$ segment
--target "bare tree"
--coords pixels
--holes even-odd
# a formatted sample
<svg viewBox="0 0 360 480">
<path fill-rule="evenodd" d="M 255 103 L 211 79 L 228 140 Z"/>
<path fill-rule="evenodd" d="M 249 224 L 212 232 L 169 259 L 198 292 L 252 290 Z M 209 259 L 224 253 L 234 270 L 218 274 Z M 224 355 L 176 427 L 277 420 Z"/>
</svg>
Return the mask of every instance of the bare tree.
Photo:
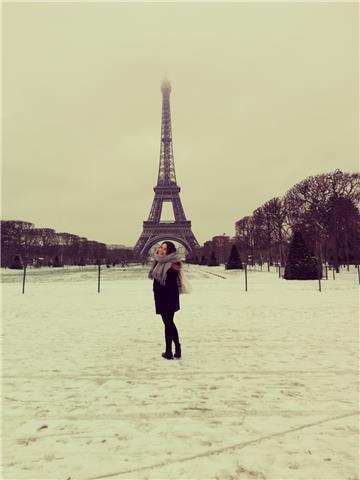
<svg viewBox="0 0 360 480">
<path fill-rule="evenodd" d="M 16 255 L 20 257 L 24 265 L 28 262 L 28 253 L 31 240 L 31 236 L 30 232 L 34 226 L 33 223 L 20 220 L 1 220 L 1 266 L 9 266 Z"/>
<path fill-rule="evenodd" d="M 236 230 L 237 244 L 240 250 L 243 259 L 247 262 L 247 258 L 250 252 L 250 254 L 253 262 L 254 256 L 254 227 L 253 218 L 250 216 L 246 216 L 236 222 L 235 226 Z"/>
</svg>

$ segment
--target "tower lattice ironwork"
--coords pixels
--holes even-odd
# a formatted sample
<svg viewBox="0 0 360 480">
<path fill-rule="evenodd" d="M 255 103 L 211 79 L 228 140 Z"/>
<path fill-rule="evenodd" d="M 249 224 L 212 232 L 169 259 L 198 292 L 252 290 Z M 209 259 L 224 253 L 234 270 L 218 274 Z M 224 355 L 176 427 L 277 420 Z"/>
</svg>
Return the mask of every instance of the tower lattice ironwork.
<svg viewBox="0 0 360 480">
<path fill-rule="evenodd" d="M 176 180 L 173 151 L 171 122 L 170 101 L 171 83 L 165 78 L 161 84 L 162 100 L 162 115 L 160 156 L 157 185 L 153 188 L 155 193 L 148 220 L 143 222 L 143 230 L 134 248 L 133 252 L 145 258 L 153 245 L 166 239 L 177 241 L 184 246 L 189 253 L 194 252 L 196 248 L 200 246 L 193 233 L 191 227 L 191 221 L 186 218 L 179 194 L 181 189 L 177 184 Z M 174 214 L 174 221 L 160 221 L 163 204 L 165 202 L 171 202 Z"/>
</svg>

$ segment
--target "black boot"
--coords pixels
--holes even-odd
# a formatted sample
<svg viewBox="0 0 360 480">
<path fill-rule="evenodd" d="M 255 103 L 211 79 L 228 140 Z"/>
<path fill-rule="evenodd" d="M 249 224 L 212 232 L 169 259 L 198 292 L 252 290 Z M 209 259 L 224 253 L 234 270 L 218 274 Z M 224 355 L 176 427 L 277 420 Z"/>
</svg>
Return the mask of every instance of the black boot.
<svg viewBox="0 0 360 480">
<path fill-rule="evenodd" d="M 174 358 L 173 354 L 171 353 L 173 352 L 163 352 L 162 355 L 162 357 L 169 360 Z"/>
<path fill-rule="evenodd" d="M 174 358 L 172 352 L 172 341 L 169 330 L 167 329 L 165 329 L 165 338 L 166 348 L 165 352 L 162 353 L 162 357 L 169 360 Z"/>
<path fill-rule="evenodd" d="M 182 344 L 179 343 L 175 344 L 175 352 L 174 357 L 177 358 L 181 358 L 181 345 Z"/>
</svg>

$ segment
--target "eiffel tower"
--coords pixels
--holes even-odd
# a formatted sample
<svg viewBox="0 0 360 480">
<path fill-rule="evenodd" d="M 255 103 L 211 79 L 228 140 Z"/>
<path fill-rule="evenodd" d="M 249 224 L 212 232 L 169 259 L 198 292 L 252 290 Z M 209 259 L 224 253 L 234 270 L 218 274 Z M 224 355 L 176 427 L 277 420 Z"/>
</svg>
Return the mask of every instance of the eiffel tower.
<svg viewBox="0 0 360 480">
<path fill-rule="evenodd" d="M 194 253 L 196 248 L 200 246 L 191 229 L 191 221 L 186 218 L 179 194 L 181 190 L 176 181 L 173 152 L 170 105 L 170 101 L 171 83 L 165 78 L 161 84 L 162 100 L 162 114 L 160 158 L 157 184 L 154 188 L 155 194 L 149 216 L 147 221 L 143 221 L 143 230 L 134 248 L 134 253 L 141 257 L 147 257 L 149 251 L 154 244 L 167 240 L 174 240 L 184 246 L 188 253 Z M 172 202 L 175 221 L 160 221 L 162 208 L 164 202 Z"/>
</svg>

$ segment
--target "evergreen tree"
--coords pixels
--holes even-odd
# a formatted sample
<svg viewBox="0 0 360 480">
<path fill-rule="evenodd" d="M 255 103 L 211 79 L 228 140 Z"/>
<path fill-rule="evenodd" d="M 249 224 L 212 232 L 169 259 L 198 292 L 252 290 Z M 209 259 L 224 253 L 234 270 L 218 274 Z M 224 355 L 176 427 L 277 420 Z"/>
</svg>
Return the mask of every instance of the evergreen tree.
<svg viewBox="0 0 360 480">
<path fill-rule="evenodd" d="M 296 280 L 319 279 L 319 266 L 316 258 L 306 245 L 299 229 L 295 230 L 290 244 L 288 257 L 286 262 L 284 276 L 283 278 L 289 280 L 298 279 Z"/>
<path fill-rule="evenodd" d="M 15 257 L 14 255 L 13 261 L 10 266 L 9 268 L 12 269 L 22 269 L 23 267 L 21 262 L 20 257 L 21 256 L 17 255 Z"/>
<path fill-rule="evenodd" d="M 208 265 L 209 266 L 219 266 L 219 262 L 217 260 L 215 255 L 213 251 L 212 252 L 211 257 L 209 262 Z"/>
<path fill-rule="evenodd" d="M 202 255 L 200 263 L 200 265 L 206 265 L 207 263 L 207 261 L 204 255 Z"/>
<path fill-rule="evenodd" d="M 59 261 L 58 255 L 56 255 L 55 258 L 53 265 L 53 267 L 62 267 L 62 266 Z"/>
<path fill-rule="evenodd" d="M 225 269 L 242 269 L 242 263 L 237 249 L 235 244 L 234 244 L 231 249 L 231 250 L 228 261 L 225 265 Z"/>
</svg>

